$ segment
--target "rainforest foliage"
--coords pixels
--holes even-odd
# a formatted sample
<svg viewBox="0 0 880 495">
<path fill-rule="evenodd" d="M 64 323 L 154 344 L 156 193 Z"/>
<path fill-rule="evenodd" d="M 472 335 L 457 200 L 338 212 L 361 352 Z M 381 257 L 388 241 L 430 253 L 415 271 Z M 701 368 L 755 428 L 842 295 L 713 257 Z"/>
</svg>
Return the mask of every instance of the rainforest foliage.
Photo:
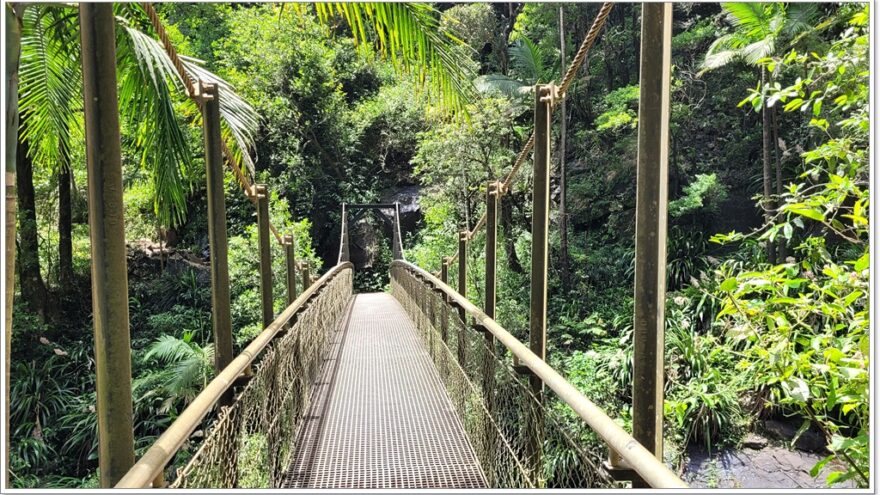
<svg viewBox="0 0 880 495">
<path fill-rule="evenodd" d="M 794 423 L 799 435 L 815 429 L 824 440 L 826 457 L 812 471 L 832 484 L 869 485 L 869 80 L 868 7 L 864 4 L 676 4 L 674 12 L 666 325 L 666 458 L 678 470 L 691 444 L 733 448 L 770 418 Z M 371 32 L 353 32 L 341 15 L 273 4 L 169 3 L 156 5 L 179 52 L 224 79 L 241 102 L 243 148 L 250 141 L 254 181 L 269 185 L 272 223 L 296 238 L 296 255 L 319 273 L 336 262 L 341 203 L 399 200 L 414 205 L 403 230 L 407 258 L 433 272 L 456 248 L 458 232 L 474 225 L 483 212 L 487 182 L 504 177 L 532 130 L 532 85 L 559 80 L 598 12 L 598 4 L 487 3 L 445 4 L 416 9 L 429 40 L 454 39 L 450 51 L 408 66 L 376 44 Z M 17 487 L 95 487 L 98 467 L 85 163 L 76 10 L 67 4 L 31 5 L 22 19 L 21 129 L 18 150 L 17 274 L 11 362 L 11 483 Z M 631 417 L 636 128 L 638 124 L 640 5 L 618 4 L 567 94 L 565 113 L 554 111 L 548 360 L 587 396 L 628 427 Z M 148 69 L 157 38 L 142 11 L 128 6 L 117 13 L 132 352 L 136 450 L 141 455 L 214 375 L 204 162 L 198 111 L 170 78 Z M 528 338 L 531 174 L 528 161 L 500 205 L 498 321 L 518 337 Z M 255 210 L 229 172 L 226 184 L 233 328 L 239 350 L 261 331 Z M 368 215 L 352 229 L 360 290 L 386 288 L 390 254 L 387 224 Z M 469 292 L 476 303 L 483 298 L 483 234 L 471 242 Z M 273 242 L 275 312 L 281 312 L 286 300 L 283 250 Z M 471 81 L 452 96 L 430 80 Z M 569 413 L 584 442 L 598 441 Z M 442 72 L 451 60 L 457 73 Z M 193 444 L 175 462 L 185 462 Z"/>
</svg>

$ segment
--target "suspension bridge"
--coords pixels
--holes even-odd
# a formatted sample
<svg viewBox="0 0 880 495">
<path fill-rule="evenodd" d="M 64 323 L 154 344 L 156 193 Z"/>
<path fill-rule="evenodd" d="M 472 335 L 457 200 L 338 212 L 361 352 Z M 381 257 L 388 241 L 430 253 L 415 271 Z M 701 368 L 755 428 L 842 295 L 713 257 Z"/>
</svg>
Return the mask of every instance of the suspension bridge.
<svg viewBox="0 0 880 495">
<path fill-rule="evenodd" d="M 457 252 L 442 260 L 435 274 L 406 260 L 398 204 L 342 204 L 338 263 L 317 278 L 294 256 L 293 239 L 270 224 L 267 187 L 250 183 L 237 156 L 222 143 L 218 84 L 193 77 L 180 61 L 152 6 L 144 5 L 190 96 L 200 104 L 204 132 L 216 376 L 137 461 L 133 446 L 127 287 L 112 5 L 80 4 L 90 209 L 101 485 L 122 488 L 510 488 L 687 487 L 662 461 L 663 367 L 663 314 L 665 291 L 666 192 L 672 4 L 643 3 L 638 131 L 634 351 L 633 430 L 631 435 L 546 362 L 548 241 L 550 202 L 551 127 L 554 108 L 562 100 L 613 6 L 605 3 L 561 82 L 534 87 L 534 132 L 504 179 L 487 184 L 485 212 L 475 225 L 460 232 Z M 532 166 L 532 236 L 529 338 L 523 343 L 496 322 L 496 250 L 499 202 L 530 157 Z M 223 178 L 227 163 L 257 211 L 264 330 L 241 352 L 233 356 Z M 349 225 L 352 213 L 374 208 L 391 217 L 393 227 L 390 293 L 354 294 L 354 267 L 349 258 Z M 467 296 L 470 242 L 485 230 L 485 300 L 475 302 Z M 273 314 L 271 236 L 285 247 L 287 306 L 280 314 Z"/>
</svg>

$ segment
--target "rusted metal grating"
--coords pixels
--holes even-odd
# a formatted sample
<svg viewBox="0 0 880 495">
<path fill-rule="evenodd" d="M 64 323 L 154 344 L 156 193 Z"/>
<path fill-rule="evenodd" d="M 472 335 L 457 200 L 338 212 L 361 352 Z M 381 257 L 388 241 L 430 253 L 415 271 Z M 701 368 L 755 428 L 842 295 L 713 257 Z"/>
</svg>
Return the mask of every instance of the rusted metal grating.
<svg viewBox="0 0 880 495">
<path fill-rule="evenodd" d="M 335 336 L 321 375 L 315 387 L 307 421 L 297 437 L 294 456 L 285 483 L 285 488 L 484 488 L 486 483 L 469 442 L 430 358 L 408 316 L 396 300 L 389 294 L 357 294 L 347 326 Z"/>
</svg>

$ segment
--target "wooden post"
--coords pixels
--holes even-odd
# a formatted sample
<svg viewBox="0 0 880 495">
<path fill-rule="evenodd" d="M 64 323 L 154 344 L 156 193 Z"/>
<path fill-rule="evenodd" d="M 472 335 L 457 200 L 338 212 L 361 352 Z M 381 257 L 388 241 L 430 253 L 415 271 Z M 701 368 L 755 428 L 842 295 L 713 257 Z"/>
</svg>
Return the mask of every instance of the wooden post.
<svg viewBox="0 0 880 495">
<path fill-rule="evenodd" d="M 287 306 L 291 305 L 296 300 L 296 270 L 295 249 L 292 235 L 285 235 L 284 240 L 286 268 L 287 296 Z"/>
<path fill-rule="evenodd" d="M 218 373 L 233 360 L 233 342 L 231 324 L 230 295 L 228 265 L 228 246 L 225 202 L 223 157 L 221 147 L 221 126 L 219 108 L 219 92 L 216 85 L 202 83 L 199 92 L 202 104 L 208 210 L 208 232 L 210 248 L 212 291 L 212 312 L 215 354 L 215 368 Z M 231 400 L 231 393 L 225 400 Z"/>
<path fill-rule="evenodd" d="M 272 264 L 270 238 L 271 237 L 269 211 L 269 197 L 266 185 L 259 184 L 254 186 L 257 202 L 257 211 L 260 269 L 260 278 L 262 317 L 262 327 L 266 328 L 274 321 Z"/>
<path fill-rule="evenodd" d="M 486 235 L 485 256 L 485 298 L 484 311 L 490 318 L 495 319 L 496 308 L 497 248 L 497 231 L 498 203 L 500 192 L 501 183 L 496 181 L 488 184 L 487 191 Z"/>
<path fill-rule="evenodd" d="M 441 326 L 440 324 L 441 337 L 444 343 L 448 343 L 448 322 L 449 318 L 448 311 L 448 302 L 447 297 L 444 293 L 443 298 L 441 312 Z M 448 275 L 448 271 L 450 260 L 448 257 L 444 257 L 441 264 L 441 282 L 447 285 L 449 284 Z"/>
<path fill-rule="evenodd" d="M 400 220 L 399 203 L 395 201 L 393 231 L 392 235 L 393 237 L 392 243 L 393 259 L 398 260 L 403 259 L 402 237 L 400 227 Z"/>
<path fill-rule="evenodd" d="M 461 296 L 467 298 L 467 249 L 469 232 L 465 230 L 460 233 L 458 248 L 458 291 Z M 458 358 L 461 366 L 466 369 L 466 365 L 467 355 L 466 351 L 467 331 L 467 316 L 464 308 L 459 307 L 458 311 L 461 324 L 458 335 Z"/>
<path fill-rule="evenodd" d="M 484 311 L 490 318 L 495 319 L 496 313 L 497 265 L 497 234 L 498 202 L 501 191 L 502 183 L 496 181 L 488 184 L 487 191 L 485 266 L 485 300 Z M 483 331 L 487 353 L 484 358 L 483 381 L 482 385 L 486 407 L 490 415 L 495 414 L 495 345 L 495 339 L 491 332 Z M 485 444 L 489 458 L 493 458 L 495 453 L 496 435 L 492 428 L 486 428 Z"/>
<path fill-rule="evenodd" d="M 311 283 L 310 269 L 309 265 L 307 261 L 303 261 L 301 267 L 301 274 L 303 286 L 303 292 L 310 287 Z"/>
<path fill-rule="evenodd" d="M 541 358 L 545 360 L 547 304 L 547 285 L 549 238 L 548 234 L 550 199 L 550 150 L 552 106 L 551 102 L 553 87 L 548 85 L 538 85 L 535 92 L 534 123 L 535 141 L 533 167 L 534 188 L 533 193 L 532 237 L 530 287 L 530 327 L 529 338 L 531 351 Z M 532 421 L 533 433 L 530 437 L 528 456 L 530 467 L 537 475 L 541 472 L 544 416 L 542 406 L 534 408 Z M 532 392 L 541 405 L 543 402 L 543 382 L 535 376 L 530 374 L 529 379 Z"/>
<path fill-rule="evenodd" d="M 458 286 L 457 288 L 460 295 L 465 298 L 467 297 L 467 252 L 469 231 L 465 230 L 460 232 L 459 236 L 458 251 Z M 460 316 L 463 322 L 465 322 L 465 313 L 463 308 L 459 308 Z"/>
<path fill-rule="evenodd" d="M 341 231 L 342 231 L 340 243 L 340 253 L 338 261 L 340 263 L 350 261 L 349 229 L 348 221 L 347 208 L 344 202 L 342 206 L 341 225 Z"/>
<path fill-rule="evenodd" d="M 638 127 L 635 276 L 634 307 L 633 431 L 633 437 L 662 460 L 665 287 L 666 283 L 666 263 L 668 152 L 669 115 L 670 107 L 670 54 L 672 18 L 672 3 L 642 3 L 639 118 Z M 641 479 L 633 482 L 633 487 L 646 487 Z"/>
<path fill-rule="evenodd" d="M 131 384 L 131 358 L 129 324 L 126 246 L 125 242 L 121 147 L 119 125 L 116 71 L 115 24 L 112 3 L 80 3 L 80 20 L 86 150 L 88 175 L 89 212 L 93 312 L 100 478 L 103 489 L 113 487 L 134 464 L 133 412 Z"/>
<path fill-rule="evenodd" d="M 16 184 L 16 155 L 18 144 L 17 140 L 7 137 L 5 144 L 5 188 L 6 220 L 4 244 L 6 268 L 5 273 L 5 339 L 4 343 L 6 399 L 4 403 L 5 421 L 5 431 L 9 432 L 10 406 L 9 402 L 11 359 L 13 308 L 16 264 L 15 255 L 17 197 Z M 5 99 L 6 117 L 5 122 L 6 136 L 15 136 L 19 128 L 18 89 L 18 75 L 21 50 L 22 18 L 26 5 L 18 3 L 6 5 L 4 10 L 5 36 Z M 9 486 L 9 470 L 10 435 L 7 434 L 4 455 L 6 469 L 3 474 L 4 485 Z"/>
</svg>

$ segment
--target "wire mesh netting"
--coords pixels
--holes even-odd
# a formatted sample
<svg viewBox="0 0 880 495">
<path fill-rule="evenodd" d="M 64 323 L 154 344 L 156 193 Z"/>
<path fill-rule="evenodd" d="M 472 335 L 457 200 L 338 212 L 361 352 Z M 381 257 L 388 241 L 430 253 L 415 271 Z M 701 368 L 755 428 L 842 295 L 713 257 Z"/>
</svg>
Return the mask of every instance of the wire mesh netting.
<svg viewBox="0 0 880 495">
<path fill-rule="evenodd" d="M 287 332 L 272 342 L 254 367 L 252 376 L 231 405 L 222 409 L 200 447 L 170 485 L 174 488 L 218 488 L 222 487 L 261 488 L 280 486 L 291 457 L 293 440 L 310 400 L 310 387 L 319 372 L 328 341 L 351 299 L 352 289 L 352 272 L 350 268 L 341 271 L 325 283 L 287 323 Z"/>
<path fill-rule="evenodd" d="M 619 486 L 600 468 L 605 451 L 597 442 L 583 442 L 584 432 L 574 430 L 565 416 L 567 406 L 553 396 L 534 375 L 517 371 L 510 353 L 494 340 L 491 334 L 469 325 L 463 311 L 446 301 L 444 294 L 402 266 L 392 267 L 392 292 L 413 320 L 430 353 L 457 413 L 470 439 L 490 487 L 497 488 L 597 488 Z"/>
</svg>

